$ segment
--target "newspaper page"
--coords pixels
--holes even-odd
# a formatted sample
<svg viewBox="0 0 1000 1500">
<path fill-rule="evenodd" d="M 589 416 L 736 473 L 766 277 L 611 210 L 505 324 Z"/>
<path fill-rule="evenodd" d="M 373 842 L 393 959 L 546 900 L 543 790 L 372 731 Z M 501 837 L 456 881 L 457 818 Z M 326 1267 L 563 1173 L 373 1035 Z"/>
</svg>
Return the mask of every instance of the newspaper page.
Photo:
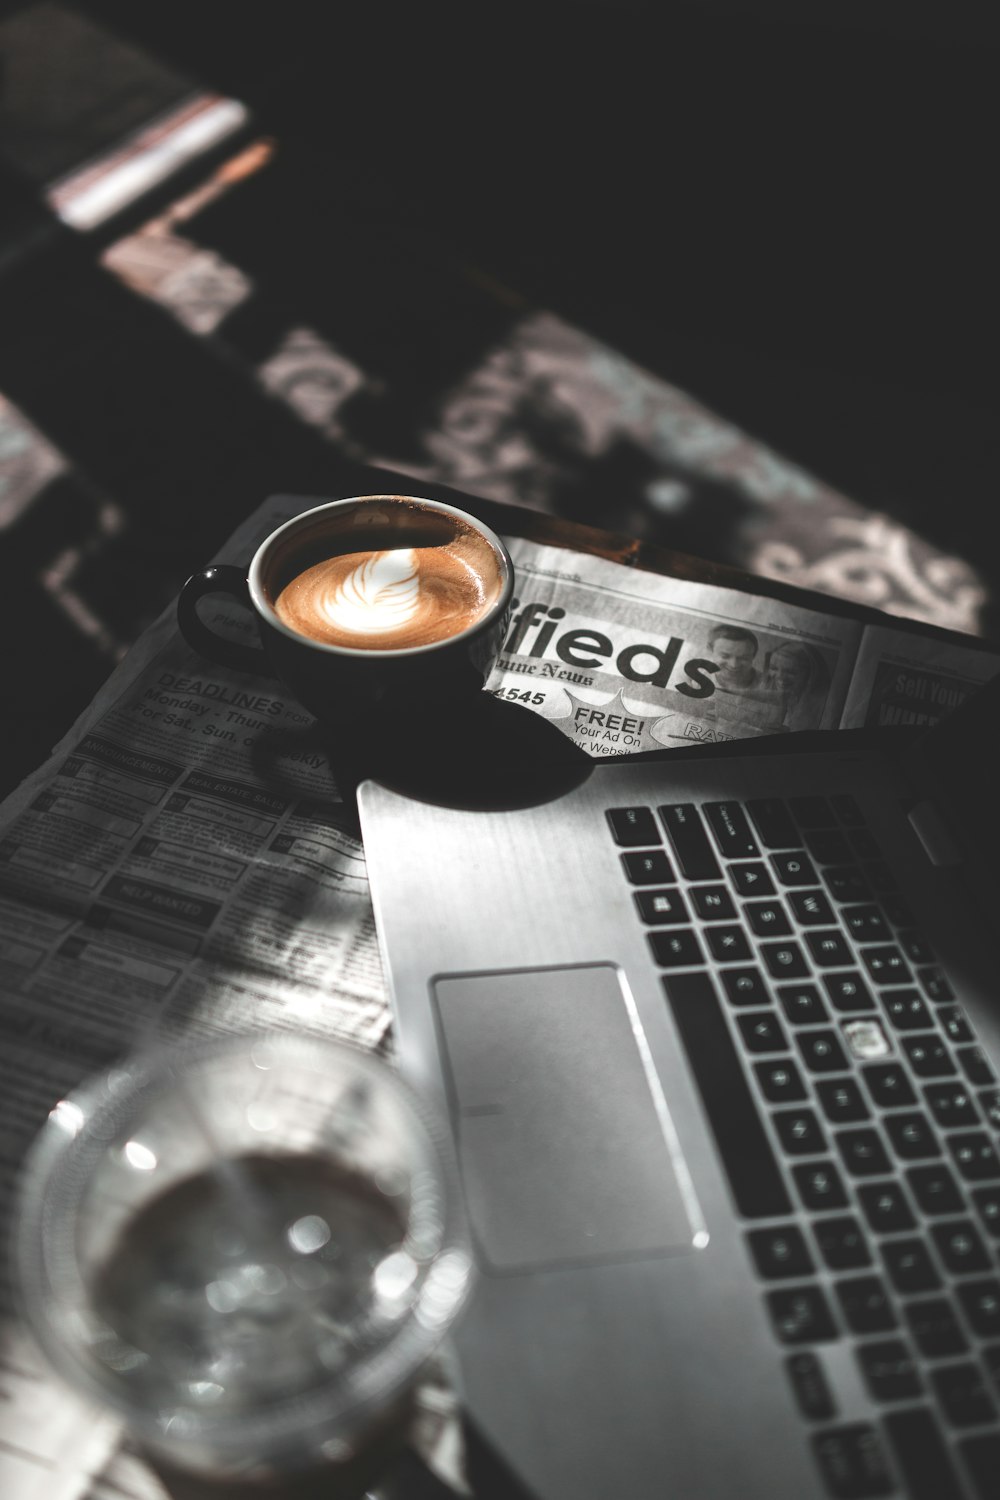
<svg viewBox="0 0 1000 1500">
<path fill-rule="evenodd" d="M 14 1183 L 25 1149 L 53 1104 L 85 1076 L 136 1043 L 257 1025 L 305 1029 L 375 1047 L 387 1039 L 389 1017 L 361 848 L 351 835 L 328 761 L 311 718 L 273 678 L 229 671 L 198 657 L 178 635 L 173 606 L 146 632 L 49 759 L 0 808 L 0 1228 L 6 1236 Z M 648 573 L 584 554 L 510 538 L 518 593 L 501 656 L 487 689 L 544 715 L 593 757 L 866 721 L 900 701 L 941 706 L 1000 666 L 993 653 L 926 650 L 920 639 L 736 591 Z M 146 1470 L 119 1451 L 117 1432 L 50 1380 L 13 1319 L 5 1258 L 0 1298 L 0 1493 L 8 1500 L 76 1500 L 163 1495 Z M 420 1452 L 457 1493 L 463 1485 L 450 1385 L 431 1381 L 421 1408 Z M 267 533 L 318 499 L 277 496 L 254 513 L 214 560 L 245 565 Z M 219 597 L 209 624 L 236 640 L 254 641 L 255 624 L 235 602 Z"/>
<path fill-rule="evenodd" d="M 967 648 L 951 642 L 917 636 L 887 627 L 867 627 L 863 640 L 842 717 L 842 727 L 933 726 L 1000 671 L 1000 656 L 990 650 Z"/>
<path fill-rule="evenodd" d="M 498 696 L 533 707 L 594 757 L 805 730 L 935 722 L 1000 670 L 1000 654 L 977 641 L 968 645 L 887 627 L 873 626 L 731 589 L 648 573 L 588 555 L 507 539 L 515 565 L 518 597 L 500 661 L 486 686 Z"/>
<path fill-rule="evenodd" d="M 856 622 L 733 590 L 645 572 L 591 556 L 511 539 L 517 588 L 514 613 L 498 665 L 487 686 L 499 696 L 531 706 L 596 757 L 805 729 L 838 727 L 864 628 Z"/>
</svg>

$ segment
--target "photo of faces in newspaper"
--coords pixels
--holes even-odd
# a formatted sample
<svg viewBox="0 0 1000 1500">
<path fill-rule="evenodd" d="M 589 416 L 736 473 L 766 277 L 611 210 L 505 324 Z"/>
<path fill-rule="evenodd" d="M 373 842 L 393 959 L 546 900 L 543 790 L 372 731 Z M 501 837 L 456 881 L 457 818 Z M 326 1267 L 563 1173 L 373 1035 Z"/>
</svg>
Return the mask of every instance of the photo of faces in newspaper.
<svg viewBox="0 0 1000 1500">
<path fill-rule="evenodd" d="M 552 579 L 523 565 L 519 572 L 520 589 L 498 666 L 488 686 L 500 697 L 532 706 L 595 755 L 630 753 L 685 742 L 708 742 L 836 725 L 857 641 L 833 622 L 782 607 L 770 609 L 771 619 L 746 621 L 747 600 L 741 600 L 741 621 L 724 617 L 730 591 L 687 585 L 690 601 L 646 602 L 640 575 L 625 576 L 636 592 L 618 588 L 623 570 L 603 587 L 589 558 L 587 580 Z"/>
</svg>

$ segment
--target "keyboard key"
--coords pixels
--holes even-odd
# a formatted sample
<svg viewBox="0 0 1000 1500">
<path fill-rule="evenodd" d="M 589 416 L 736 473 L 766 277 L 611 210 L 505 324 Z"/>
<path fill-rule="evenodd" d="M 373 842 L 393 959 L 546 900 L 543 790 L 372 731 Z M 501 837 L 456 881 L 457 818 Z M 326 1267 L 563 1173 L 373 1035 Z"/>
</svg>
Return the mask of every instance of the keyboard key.
<svg viewBox="0 0 1000 1500">
<path fill-rule="evenodd" d="M 896 927 L 912 927 L 915 923 L 915 917 L 910 907 L 898 893 L 892 892 L 884 895 L 881 904 L 883 912 L 889 921 Z M 883 890 L 889 891 L 889 887 L 882 887 Z"/>
<path fill-rule="evenodd" d="M 826 1141 L 820 1124 L 814 1112 L 803 1108 L 775 1112 L 772 1117 L 780 1140 L 786 1152 L 792 1155 L 814 1155 L 827 1150 Z"/>
<path fill-rule="evenodd" d="M 742 807 L 738 802 L 723 801 L 703 804 L 703 811 L 722 854 L 726 860 L 749 858 L 759 855 L 759 850 Z"/>
<path fill-rule="evenodd" d="M 926 1085 L 923 1091 L 926 1102 L 937 1124 L 944 1128 L 950 1128 L 979 1124 L 979 1118 L 968 1089 L 959 1081 Z"/>
<path fill-rule="evenodd" d="M 907 989 L 885 994 L 882 998 L 884 1009 L 896 1030 L 909 1031 L 933 1029 L 935 1024 L 931 1013 L 924 1002 L 915 990 Z"/>
<path fill-rule="evenodd" d="M 977 1087 L 997 1083 L 996 1075 L 982 1048 L 978 1045 L 956 1048 L 955 1055 L 963 1071 L 970 1082 Z"/>
<path fill-rule="evenodd" d="M 872 833 L 866 828 L 859 828 L 850 832 L 849 841 L 856 857 L 865 861 L 879 860 L 881 856 L 881 851 L 877 841 Z"/>
<path fill-rule="evenodd" d="M 831 794 L 830 803 L 842 823 L 849 826 L 864 826 L 864 816 L 855 798 L 850 794 Z"/>
<path fill-rule="evenodd" d="M 777 1279 L 810 1275 L 814 1270 L 814 1263 L 801 1231 L 795 1226 L 752 1230 L 747 1236 L 751 1254 L 759 1275 L 766 1279 Z"/>
<path fill-rule="evenodd" d="M 1000 1395 L 1000 1344 L 983 1347 L 980 1352 L 994 1388 L 998 1395 Z"/>
<path fill-rule="evenodd" d="M 821 1256 L 826 1266 L 832 1270 L 860 1269 L 871 1264 L 871 1257 L 865 1237 L 857 1220 L 851 1216 L 819 1219 L 813 1223 L 813 1232 Z"/>
<path fill-rule="evenodd" d="M 697 973 L 664 976 L 663 985 L 711 1126 L 738 1211 L 748 1219 L 790 1214 L 792 1206 L 769 1139 L 749 1087 L 724 1014 L 709 974 Z"/>
<path fill-rule="evenodd" d="M 965 1353 L 969 1345 L 950 1303 L 942 1298 L 928 1298 L 906 1303 L 903 1311 L 913 1337 L 921 1354 L 930 1359 Z"/>
<path fill-rule="evenodd" d="M 917 1239 L 893 1240 L 882 1243 L 880 1249 L 885 1268 L 893 1287 L 900 1293 L 918 1293 L 940 1289 L 941 1281 L 933 1262 L 923 1242 Z"/>
<path fill-rule="evenodd" d="M 877 860 L 870 861 L 866 860 L 863 865 L 864 876 L 873 891 L 879 894 L 895 893 L 897 885 L 896 879 L 894 874 L 885 861 Z"/>
<path fill-rule="evenodd" d="M 768 901 L 763 900 L 747 903 L 743 909 L 752 931 L 759 936 L 788 936 L 793 929 L 784 909 L 779 901 Z"/>
<path fill-rule="evenodd" d="M 862 1075 L 867 1089 L 874 1103 L 884 1109 L 892 1109 L 918 1103 L 917 1096 L 903 1068 L 897 1063 L 880 1063 L 870 1065 L 862 1069 Z"/>
<path fill-rule="evenodd" d="M 662 842 L 661 836 L 651 809 L 644 807 L 624 807 L 607 810 L 607 816 L 615 842 L 622 846 L 632 847 L 658 845 Z"/>
<path fill-rule="evenodd" d="M 770 863 L 781 885 L 786 886 L 805 886 L 818 884 L 818 876 L 811 862 L 804 854 L 795 853 L 770 854 Z"/>
<path fill-rule="evenodd" d="M 921 1209 L 930 1216 L 960 1213 L 964 1208 L 964 1202 L 955 1180 L 949 1169 L 943 1164 L 910 1169 L 906 1174 L 909 1185 Z"/>
<path fill-rule="evenodd" d="M 917 1036 L 902 1036 L 900 1044 L 907 1056 L 914 1072 L 921 1077 L 935 1077 L 954 1074 L 956 1070 L 945 1043 L 935 1035 L 923 1035 Z"/>
<path fill-rule="evenodd" d="M 737 1018 L 738 1025 L 748 1050 L 755 1053 L 780 1051 L 789 1049 L 787 1039 L 776 1013 L 772 1011 L 756 1011 L 740 1014 Z"/>
<path fill-rule="evenodd" d="M 946 1268 L 956 1274 L 987 1271 L 991 1268 L 991 1262 L 980 1235 L 971 1220 L 965 1219 L 932 1225 L 931 1232 L 937 1249 Z"/>
<path fill-rule="evenodd" d="M 837 1079 L 817 1082 L 817 1093 L 827 1119 L 836 1124 L 844 1124 L 861 1121 L 870 1117 L 870 1113 L 856 1082 L 852 1079 Z"/>
<path fill-rule="evenodd" d="M 996 1131 L 1000 1131 L 1000 1089 L 994 1088 L 993 1089 L 981 1090 L 978 1095 L 979 1103 L 989 1125 Z"/>
<path fill-rule="evenodd" d="M 683 897 L 678 890 L 649 890 L 636 892 L 635 899 L 642 920 L 649 925 L 663 925 L 689 922 L 689 914 Z"/>
<path fill-rule="evenodd" d="M 948 981 L 941 970 L 935 966 L 919 969 L 917 977 L 925 992 L 933 1002 L 938 1003 L 951 1001 L 955 999 L 954 993 Z"/>
<path fill-rule="evenodd" d="M 852 851 L 846 835 L 838 829 L 825 829 L 808 832 L 806 836 L 806 846 L 813 858 L 820 864 L 833 865 L 842 864 L 850 860 Z"/>
<path fill-rule="evenodd" d="M 818 1286 L 805 1285 L 796 1288 L 782 1289 L 769 1292 L 766 1298 L 775 1332 L 781 1342 L 787 1344 L 808 1344 L 828 1341 L 837 1338 L 837 1329 L 823 1293 Z"/>
<path fill-rule="evenodd" d="M 959 1445 L 970 1478 L 973 1484 L 976 1500 L 996 1500 L 997 1488 L 997 1476 L 1000 1472 L 1000 1435 L 993 1433 L 986 1435 L 980 1435 L 966 1440 Z"/>
<path fill-rule="evenodd" d="M 904 1114 L 888 1115 L 883 1123 L 896 1154 L 904 1160 L 924 1159 L 939 1156 L 941 1149 L 930 1123 L 925 1116 L 917 1112 L 908 1112 Z"/>
<path fill-rule="evenodd" d="M 817 795 L 796 796 L 789 799 L 788 805 L 798 825 L 805 829 L 828 828 L 837 826 L 837 818 L 828 800 L 824 797 Z"/>
<path fill-rule="evenodd" d="M 663 968 L 690 967 L 699 966 L 704 962 L 701 948 L 696 935 L 691 928 L 675 930 L 652 931 L 647 935 L 656 963 Z"/>
<path fill-rule="evenodd" d="M 893 1047 L 887 1033 L 878 1019 L 872 1016 L 847 1018 L 840 1022 L 840 1031 L 847 1044 L 850 1055 L 860 1062 L 869 1062 L 892 1055 Z"/>
<path fill-rule="evenodd" d="M 799 922 L 806 926 L 831 925 L 836 922 L 836 915 L 822 889 L 815 890 L 792 890 L 788 892 L 787 899 Z"/>
<path fill-rule="evenodd" d="M 705 935 L 712 957 L 721 962 L 745 961 L 753 956 L 752 950 L 746 937 L 741 928 L 735 925 L 708 927 Z"/>
<path fill-rule="evenodd" d="M 939 1008 L 937 1012 L 938 1019 L 949 1041 L 955 1044 L 974 1042 L 974 1035 L 965 1017 L 956 1005 L 946 1005 Z"/>
<path fill-rule="evenodd" d="M 658 811 L 671 842 L 682 872 L 689 880 L 717 880 L 721 873 L 697 808 L 693 803 L 660 806 Z"/>
<path fill-rule="evenodd" d="M 890 1473 L 881 1439 L 875 1428 L 867 1424 L 855 1424 L 822 1432 L 813 1438 L 813 1447 L 826 1489 L 834 1500 L 869 1500 L 894 1493 L 897 1487 Z"/>
<path fill-rule="evenodd" d="M 805 977 L 810 971 L 801 949 L 795 942 L 786 941 L 775 943 L 761 943 L 761 954 L 768 971 L 772 977 L 786 979 Z"/>
<path fill-rule="evenodd" d="M 916 1222 L 901 1186 L 896 1181 L 887 1181 L 876 1184 L 867 1184 L 859 1187 L 858 1194 L 869 1225 L 878 1234 L 893 1233 L 915 1228 Z"/>
<path fill-rule="evenodd" d="M 785 803 L 779 798 L 750 799 L 746 805 L 760 841 L 767 847 L 775 849 L 801 847 L 801 837 Z"/>
<path fill-rule="evenodd" d="M 869 904 L 845 907 L 842 914 L 846 927 L 854 939 L 860 943 L 885 940 L 891 937 L 891 930 L 878 906 Z"/>
<path fill-rule="evenodd" d="M 836 1415 L 836 1409 L 830 1389 L 818 1357 L 814 1352 L 802 1350 L 786 1358 L 785 1366 L 799 1410 L 807 1420 L 828 1420 Z"/>
<path fill-rule="evenodd" d="M 775 886 L 764 864 L 759 862 L 730 865 L 728 871 L 729 876 L 739 894 L 743 897 L 759 897 L 775 894 Z"/>
<path fill-rule="evenodd" d="M 728 998 L 733 1004 L 741 1006 L 765 1004 L 771 999 L 763 974 L 757 968 L 742 968 L 724 971 L 720 976 Z"/>
<path fill-rule="evenodd" d="M 853 960 L 854 956 L 843 935 L 836 930 L 820 930 L 806 933 L 806 942 L 813 959 L 818 966 L 829 968 L 842 968 L 848 966 Z"/>
<path fill-rule="evenodd" d="M 932 962 L 934 957 L 933 951 L 928 943 L 921 933 L 912 931 L 898 933 L 898 941 L 906 957 L 916 964 L 928 964 Z"/>
<path fill-rule="evenodd" d="M 736 908 L 729 891 L 722 885 L 694 887 L 690 894 L 698 916 L 705 921 L 731 920 L 736 917 Z"/>
<path fill-rule="evenodd" d="M 979 1181 L 1000 1177 L 1000 1159 L 989 1137 L 984 1132 L 965 1132 L 948 1136 L 947 1143 L 960 1173 L 968 1181 Z"/>
<path fill-rule="evenodd" d="M 953 1462 L 931 1409 L 920 1407 L 886 1413 L 884 1426 L 893 1452 L 905 1480 L 908 1500 L 963 1500 L 963 1492 L 956 1474 Z"/>
<path fill-rule="evenodd" d="M 792 1174 L 804 1206 L 811 1211 L 846 1208 L 848 1200 L 841 1178 L 833 1162 L 828 1161 L 792 1166 Z"/>
<path fill-rule="evenodd" d="M 979 1281 L 959 1283 L 957 1291 L 967 1322 L 973 1333 L 980 1337 L 993 1339 L 1000 1335 L 1000 1281 L 991 1278 Z"/>
<path fill-rule="evenodd" d="M 857 1350 L 858 1361 L 868 1390 L 874 1400 L 896 1401 L 919 1397 L 922 1393 L 922 1383 L 917 1366 L 906 1344 L 901 1339 L 891 1339 L 860 1345 Z"/>
<path fill-rule="evenodd" d="M 661 850 L 647 850 L 640 852 L 631 852 L 621 856 L 626 875 L 631 884 L 640 886 L 665 884 L 675 881 L 674 872 L 666 853 Z"/>
<path fill-rule="evenodd" d="M 842 903 L 870 900 L 871 890 L 860 868 L 854 864 L 823 869 L 823 879 L 835 900 Z"/>
<path fill-rule="evenodd" d="M 855 1333 L 864 1334 L 888 1331 L 896 1327 L 897 1321 L 893 1307 L 881 1280 L 873 1275 L 837 1281 L 835 1290 L 849 1328 Z"/>
<path fill-rule="evenodd" d="M 831 1030 L 819 1030 L 799 1033 L 795 1038 L 806 1066 L 813 1072 L 847 1071 L 848 1067 L 847 1057 L 835 1032 Z"/>
<path fill-rule="evenodd" d="M 843 973 L 822 975 L 822 983 L 834 1008 L 841 1012 L 870 1011 L 876 1008 L 875 1002 L 861 974 L 855 970 Z"/>
<path fill-rule="evenodd" d="M 789 1102 L 806 1099 L 806 1090 L 796 1064 L 790 1059 L 782 1059 L 778 1061 L 764 1061 L 754 1065 L 754 1070 L 765 1098 L 771 1102 Z"/>
<path fill-rule="evenodd" d="M 973 1191 L 972 1197 L 980 1217 L 987 1231 L 992 1237 L 1000 1239 L 1000 1186 L 989 1186 Z"/>
<path fill-rule="evenodd" d="M 912 976 L 909 967 L 900 949 L 894 945 L 884 945 L 877 947 L 862 949 L 862 959 L 873 981 L 877 984 L 884 986 L 911 982 Z"/>
<path fill-rule="evenodd" d="M 969 1362 L 932 1368 L 930 1377 L 934 1390 L 949 1422 L 958 1427 L 982 1425 L 991 1421 L 996 1416 L 996 1408 L 979 1367 Z"/>
<path fill-rule="evenodd" d="M 784 985 L 777 988 L 779 1001 L 789 1021 L 795 1025 L 809 1025 L 820 1024 L 829 1020 L 829 1015 L 815 986 L 807 985 Z"/>
<path fill-rule="evenodd" d="M 872 1176 L 886 1174 L 891 1170 L 890 1160 L 876 1131 L 869 1128 L 838 1132 L 834 1137 L 846 1169 L 854 1176 Z"/>
</svg>

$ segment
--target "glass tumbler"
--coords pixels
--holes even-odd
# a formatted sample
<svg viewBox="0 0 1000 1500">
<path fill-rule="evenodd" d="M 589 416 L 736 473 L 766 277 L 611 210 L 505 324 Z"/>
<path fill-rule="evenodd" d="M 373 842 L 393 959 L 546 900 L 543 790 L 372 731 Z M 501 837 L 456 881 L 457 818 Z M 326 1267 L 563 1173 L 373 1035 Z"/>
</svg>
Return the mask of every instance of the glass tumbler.
<svg viewBox="0 0 1000 1500">
<path fill-rule="evenodd" d="M 313 1479 L 324 1493 L 363 1493 L 405 1422 L 419 1373 L 452 1324 L 470 1290 L 472 1264 L 450 1145 L 434 1113 L 388 1064 L 348 1044 L 279 1033 L 235 1036 L 135 1054 L 57 1104 L 28 1154 L 22 1172 L 15 1224 L 15 1282 L 24 1319 L 59 1376 L 115 1414 L 154 1466 L 253 1491 L 310 1494 Z"/>
</svg>

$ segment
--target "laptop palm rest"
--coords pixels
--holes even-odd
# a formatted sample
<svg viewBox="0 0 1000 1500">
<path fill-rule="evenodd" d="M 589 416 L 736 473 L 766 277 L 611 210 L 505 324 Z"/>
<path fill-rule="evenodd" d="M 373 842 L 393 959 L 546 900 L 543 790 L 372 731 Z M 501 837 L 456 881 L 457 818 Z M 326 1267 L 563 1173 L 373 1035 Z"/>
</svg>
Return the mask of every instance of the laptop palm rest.
<svg viewBox="0 0 1000 1500">
<path fill-rule="evenodd" d="M 640 1023 L 620 970 L 611 963 L 440 976 L 432 988 L 445 1065 L 449 1104 L 468 1216 L 482 1268 L 498 1273 L 561 1268 L 689 1251 L 704 1242 L 691 1221 L 699 1216 L 662 1093 L 647 1054 Z"/>
</svg>

